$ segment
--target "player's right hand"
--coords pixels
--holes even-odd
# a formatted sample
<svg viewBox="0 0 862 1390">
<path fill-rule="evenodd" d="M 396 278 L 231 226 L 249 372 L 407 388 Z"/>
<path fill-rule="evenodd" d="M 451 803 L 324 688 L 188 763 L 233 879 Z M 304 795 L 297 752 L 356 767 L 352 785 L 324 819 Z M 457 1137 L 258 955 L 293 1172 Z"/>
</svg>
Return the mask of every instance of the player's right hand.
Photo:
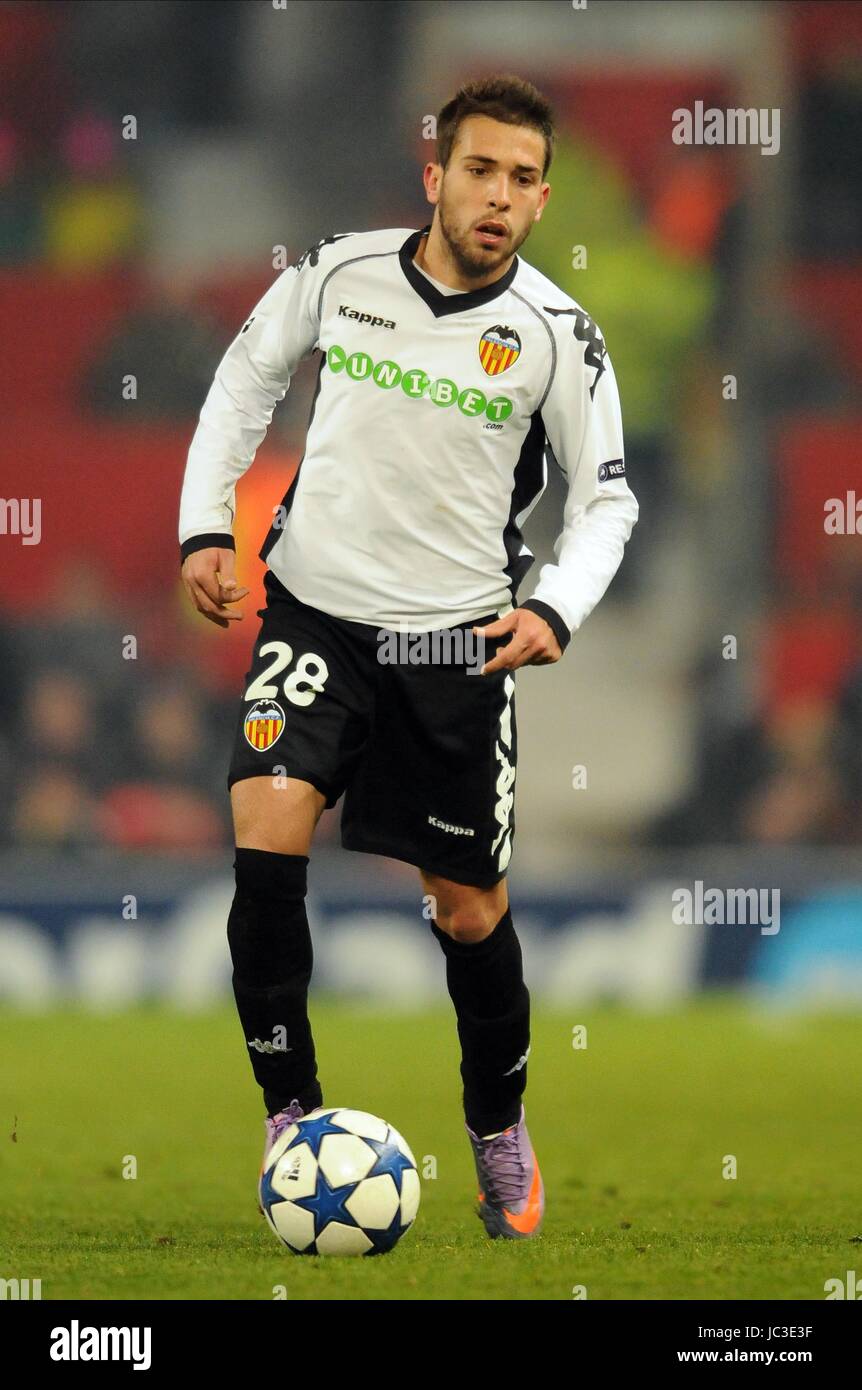
<svg viewBox="0 0 862 1390">
<path fill-rule="evenodd" d="M 190 598 L 196 609 L 208 619 L 223 628 L 228 628 L 230 621 L 242 620 L 242 613 L 229 610 L 226 605 L 238 601 L 250 592 L 248 588 L 239 588 L 235 576 L 235 554 L 233 550 L 214 547 L 195 551 L 187 557 L 182 567 L 181 576 Z"/>
</svg>

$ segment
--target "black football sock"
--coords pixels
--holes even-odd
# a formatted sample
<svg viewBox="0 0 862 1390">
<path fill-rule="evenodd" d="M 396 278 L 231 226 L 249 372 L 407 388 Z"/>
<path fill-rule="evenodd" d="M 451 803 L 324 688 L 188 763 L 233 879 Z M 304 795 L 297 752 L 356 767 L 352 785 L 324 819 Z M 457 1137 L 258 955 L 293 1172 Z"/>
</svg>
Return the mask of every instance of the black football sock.
<svg viewBox="0 0 862 1390">
<path fill-rule="evenodd" d="M 481 941 L 470 943 L 456 941 L 432 922 L 431 927 L 446 957 L 447 986 L 455 1008 L 462 1053 L 461 1074 L 464 1085 L 463 1100 L 466 1122 L 479 1137 L 498 1132 L 517 1122 L 526 1085 L 526 1056 L 529 1045 L 529 993 L 523 979 L 521 948 L 508 908 L 491 933 Z"/>
<path fill-rule="evenodd" d="M 322 1093 L 317 1074 L 314 1045 L 307 1010 L 307 997 L 314 959 L 305 905 L 308 857 L 237 847 L 235 863 L 236 889 L 228 920 L 227 934 L 233 963 L 233 989 L 256 1081 L 262 1087 L 267 1113 L 274 1114 L 296 1099 L 306 1112 L 322 1104 Z"/>
</svg>

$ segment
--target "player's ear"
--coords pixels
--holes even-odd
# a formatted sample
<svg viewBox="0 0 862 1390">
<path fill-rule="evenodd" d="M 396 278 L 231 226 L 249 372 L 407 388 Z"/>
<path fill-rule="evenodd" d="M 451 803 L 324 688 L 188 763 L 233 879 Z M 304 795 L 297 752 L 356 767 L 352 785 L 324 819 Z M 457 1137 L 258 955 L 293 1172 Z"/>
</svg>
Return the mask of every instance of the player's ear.
<svg viewBox="0 0 862 1390">
<path fill-rule="evenodd" d="M 429 161 L 423 172 L 423 181 L 428 201 L 433 204 L 438 203 L 440 182 L 443 173 L 442 166 Z"/>
<path fill-rule="evenodd" d="M 543 197 L 537 209 L 534 220 L 535 222 L 539 222 L 541 219 L 549 197 L 550 195 L 550 185 L 546 184 L 543 188 Z"/>
</svg>

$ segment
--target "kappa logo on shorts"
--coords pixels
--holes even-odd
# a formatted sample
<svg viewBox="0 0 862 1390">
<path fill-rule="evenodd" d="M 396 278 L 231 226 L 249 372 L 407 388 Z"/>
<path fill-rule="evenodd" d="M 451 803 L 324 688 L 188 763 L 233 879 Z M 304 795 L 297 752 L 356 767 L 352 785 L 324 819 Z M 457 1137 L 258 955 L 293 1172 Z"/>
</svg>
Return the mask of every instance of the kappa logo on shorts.
<svg viewBox="0 0 862 1390">
<path fill-rule="evenodd" d="M 272 747 L 282 733 L 285 722 L 284 711 L 276 701 L 264 699 L 256 702 L 246 714 L 244 720 L 244 731 L 245 737 L 250 746 L 257 751 L 265 751 Z"/>
<path fill-rule="evenodd" d="M 515 768 L 510 759 L 513 750 L 512 703 L 515 687 L 513 676 L 507 674 L 504 681 L 506 703 L 501 715 L 496 743 L 496 756 L 499 766 L 496 782 L 497 799 L 494 809 L 495 822 L 501 827 L 491 846 L 492 852 L 499 850 L 497 865 L 499 872 L 507 867 L 511 857 L 514 828 L 513 819 Z"/>
<path fill-rule="evenodd" d="M 473 827 L 465 827 L 445 822 L 432 815 L 428 815 L 427 819 L 427 823 L 446 832 L 459 835 L 464 835 L 472 837 L 476 834 Z"/>
</svg>

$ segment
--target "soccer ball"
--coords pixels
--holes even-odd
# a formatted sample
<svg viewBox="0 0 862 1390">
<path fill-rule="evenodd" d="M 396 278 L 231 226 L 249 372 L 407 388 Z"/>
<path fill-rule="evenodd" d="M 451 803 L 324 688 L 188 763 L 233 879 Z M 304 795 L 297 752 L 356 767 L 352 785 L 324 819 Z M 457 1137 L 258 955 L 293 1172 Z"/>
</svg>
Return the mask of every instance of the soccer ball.
<svg viewBox="0 0 862 1390">
<path fill-rule="evenodd" d="M 271 1149 L 260 1182 L 260 1200 L 266 1219 L 281 1242 L 295 1254 L 344 1255 L 374 1255 L 390 1251 L 414 1222 L 420 1199 L 420 1185 L 415 1159 L 403 1136 L 385 1121 L 366 1112 L 344 1108 L 319 1110 L 287 1127 Z"/>
</svg>

